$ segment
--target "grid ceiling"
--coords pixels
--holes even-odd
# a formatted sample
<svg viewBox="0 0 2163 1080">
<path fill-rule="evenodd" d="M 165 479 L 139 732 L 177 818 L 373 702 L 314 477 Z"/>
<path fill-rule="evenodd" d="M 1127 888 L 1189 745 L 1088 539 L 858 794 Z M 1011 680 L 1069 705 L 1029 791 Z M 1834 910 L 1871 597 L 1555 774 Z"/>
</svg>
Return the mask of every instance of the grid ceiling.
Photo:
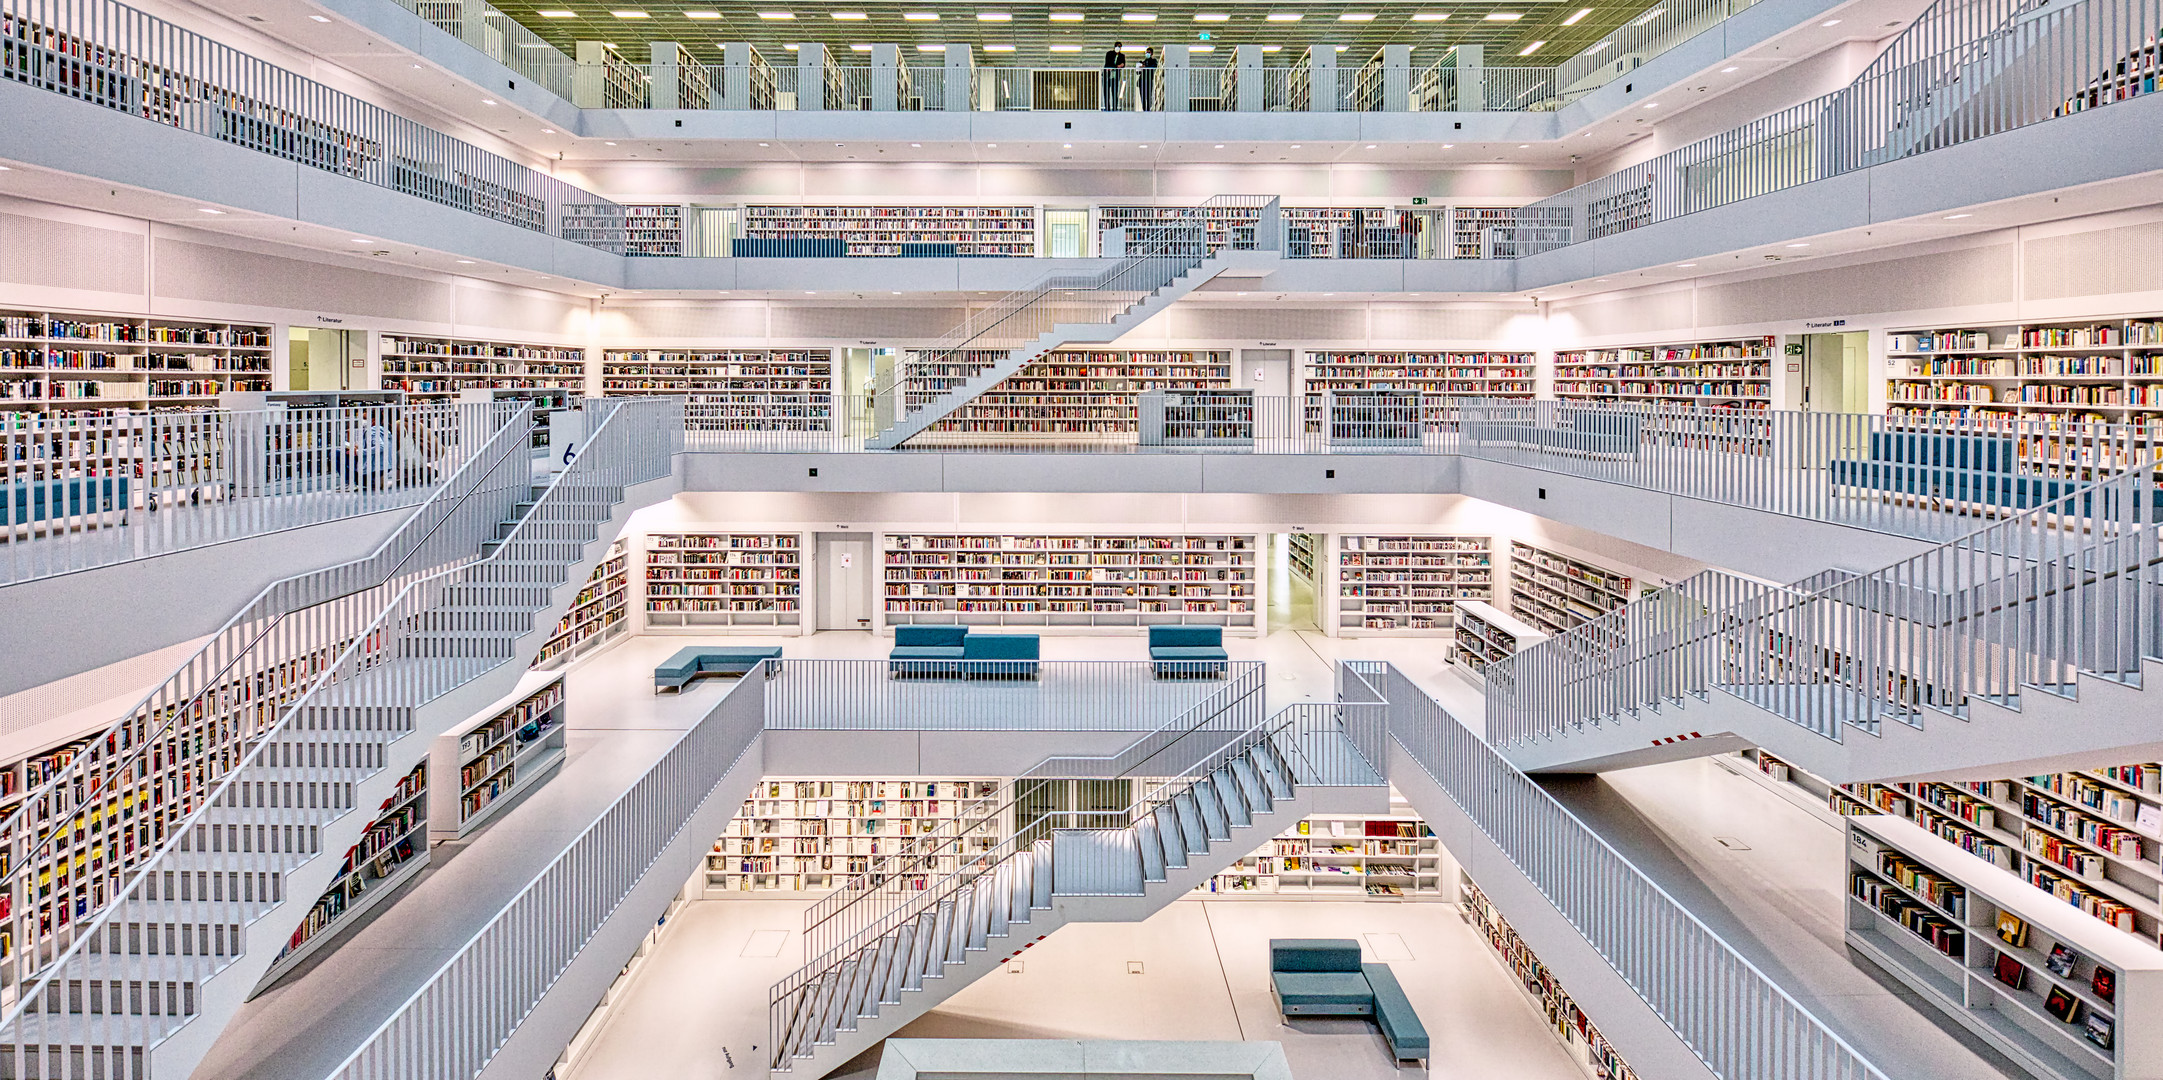
<svg viewBox="0 0 2163 1080">
<path fill-rule="evenodd" d="M 1488 65 L 1553 65 L 1588 47 L 1611 30 L 1652 13 L 1647 0 L 1616 6 L 1592 0 L 1475 0 L 1465 3 L 1330 3 L 1249 5 L 1227 2 L 1006 4 L 925 0 L 903 4 L 841 0 L 734 0 L 655 3 L 632 0 L 494 0 L 500 9 L 568 54 L 576 41 L 607 41 L 633 62 L 645 63 L 651 41 L 676 41 L 714 63 L 724 42 L 749 42 L 775 62 L 789 43 L 826 43 L 838 64 L 864 62 L 852 45 L 899 43 L 910 57 L 923 54 L 913 46 L 966 43 L 975 47 L 978 65 L 1093 66 L 1112 43 L 1211 46 L 1214 52 L 1193 56 L 1197 67 L 1228 63 L 1233 44 L 1278 46 L 1270 64 L 1285 63 L 1312 44 L 1345 45 L 1350 59 L 1364 60 L 1383 44 L 1411 44 L 1415 55 L 1435 56 L 1460 43 L 1485 45 Z M 1529 56 L 1519 53 L 1536 41 L 1545 42 Z"/>
</svg>

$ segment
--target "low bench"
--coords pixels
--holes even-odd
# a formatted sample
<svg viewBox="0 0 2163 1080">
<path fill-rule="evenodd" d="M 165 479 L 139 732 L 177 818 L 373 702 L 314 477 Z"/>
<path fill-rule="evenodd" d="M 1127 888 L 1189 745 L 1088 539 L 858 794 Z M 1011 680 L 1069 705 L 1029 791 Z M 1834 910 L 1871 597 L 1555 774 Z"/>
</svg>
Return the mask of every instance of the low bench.
<svg viewBox="0 0 2163 1080">
<path fill-rule="evenodd" d="M 111 513 L 120 514 L 120 523 L 125 524 L 129 503 L 129 478 L 121 476 L 101 476 L 0 483 L 0 523 L 10 528 Z"/>
<path fill-rule="evenodd" d="M 684 648 L 654 669 L 655 693 L 671 690 L 680 691 L 694 679 L 708 675 L 744 675 L 767 659 L 779 659 L 782 655 L 781 647 L 741 646 L 705 646 Z"/>
<path fill-rule="evenodd" d="M 1160 677 L 1221 677 L 1225 672 L 1229 657 L 1222 645 L 1222 626 L 1150 626 L 1149 631 L 1149 653 L 1153 675 Z"/>
<path fill-rule="evenodd" d="M 2023 474 L 2016 440 L 2010 437 L 1969 435 L 1916 431 L 1872 432 L 1867 459 L 1835 459 L 1827 463 L 1829 477 L 1833 484 L 1892 494 L 1992 506 L 2016 511 L 2029 510 L 2052 503 L 2089 484 L 2086 480 Z"/>
<path fill-rule="evenodd" d="M 969 628 L 962 626 L 900 626 L 895 628 L 895 643 L 889 654 L 889 675 L 953 676 L 958 673 Z"/>
<path fill-rule="evenodd" d="M 1272 993 L 1283 1016 L 1373 1016 L 1396 1061 L 1427 1061 L 1430 1049 L 1428 1034 L 1398 982 L 1385 964 L 1362 962 L 1359 942 L 1349 939 L 1274 939 L 1270 941 Z"/>
<path fill-rule="evenodd" d="M 1035 679 L 1039 673 L 1040 639 L 1036 634 L 972 634 L 965 637 L 961 665 L 963 678 Z"/>
</svg>

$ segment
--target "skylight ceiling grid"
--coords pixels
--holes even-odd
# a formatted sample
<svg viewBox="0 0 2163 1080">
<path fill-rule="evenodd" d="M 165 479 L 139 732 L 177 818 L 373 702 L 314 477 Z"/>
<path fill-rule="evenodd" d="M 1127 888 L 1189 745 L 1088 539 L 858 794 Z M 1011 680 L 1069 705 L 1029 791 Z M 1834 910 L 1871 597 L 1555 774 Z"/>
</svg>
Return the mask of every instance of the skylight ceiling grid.
<svg viewBox="0 0 2163 1080">
<path fill-rule="evenodd" d="M 936 62 L 916 46 L 965 43 L 975 47 L 978 65 L 1089 66 L 1111 43 L 1209 46 L 1192 60 L 1198 66 L 1221 66 L 1238 43 L 1276 46 L 1270 65 L 1287 64 L 1312 44 L 1347 45 L 1345 63 L 1363 62 L 1384 44 L 1411 44 L 1416 64 L 1430 63 L 1455 44 L 1483 44 L 1488 66 L 1553 65 L 1581 51 L 1617 27 L 1645 17 L 1644 3 L 1596 7 L 1570 25 L 1563 24 L 1588 6 L 1583 0 L 1483 0 L 1462 4 L 1284 4 L 1079 2 L 1058 4 L 783 2 L 633 4 L 630 0 L 496 0 L 502 10 L 567 53 L 580 40 L 610 42 L 631 62 L 645 62 L 651 41 L 677 41 L 710 62 L 718 62 L 724 42 L 750 42 L 773 63 L 785 62 L 787 44 L 823 42 L 842 65 L 864 63 L 863 54 L 849 46 L 889 43 L 903 46 L 910 63 Z M 1536 41 L 1543 42 L 1530 56 L 1519 53 Z"/>
</svg>

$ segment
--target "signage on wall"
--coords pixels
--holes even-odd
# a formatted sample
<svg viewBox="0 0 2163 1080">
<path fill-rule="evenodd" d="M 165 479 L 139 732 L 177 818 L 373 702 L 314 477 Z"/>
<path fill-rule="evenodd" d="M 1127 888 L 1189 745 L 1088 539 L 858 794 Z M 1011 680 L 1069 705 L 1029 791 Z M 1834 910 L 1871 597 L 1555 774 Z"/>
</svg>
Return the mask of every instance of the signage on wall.
<svg viewBox="0 0 2163 1080">
<path fill-rule="evenodd" d="M 1428 197 L 1412 197 L 1411 204 L 1416 206 L 1425 205 L 1429 203 Z"/>
<path fill-rule="evenodd" d="M 1806 329 L 1819 330 L 1843 327 L 1847 325 L 1847 320 L 1843 319 L 1831 319 L 1833 320 L 1807 321 L 1803 324 Z"/>
<path fill-rule="evenodd" d="M 1797 342 L 1791 342 L 1786 345 L 1785 350 L 1787 355 L 1803 355 L 1805 351 L 1803 343 Z"/>
<path fill-rule="evenodd" d="M 333 325 L 342 325 L 344 321 L 342 318 L 336 318 L 319 315 L 315 317 L 316 322 Z"/>
</svg>

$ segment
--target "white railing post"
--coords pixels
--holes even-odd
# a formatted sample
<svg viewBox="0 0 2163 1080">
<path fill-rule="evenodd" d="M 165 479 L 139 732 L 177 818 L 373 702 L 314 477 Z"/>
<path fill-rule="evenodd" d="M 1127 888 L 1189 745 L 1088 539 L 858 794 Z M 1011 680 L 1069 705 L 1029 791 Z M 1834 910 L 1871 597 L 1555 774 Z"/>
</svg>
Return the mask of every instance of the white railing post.
<svg viewBox="0 0 2163 1080">
<path fill-rule="evenodd" d="M 656 41 L 650 43 L 650 67 L 649 104 L 652 109 L 676 109 L 681 107 L 679 90 L 681 82 L 679 59 L 682 54 L 681 45 L 672 41 Z"/>
<path fill-rule="evenodd" d="M 1337 49 L 1332 45 L 1318 44 L 1309 46 L 1306 56 L 1309 72 L 1309 88 L 1307 106 L 1309 112 L 1339 112 Z"/>
<path fill-rule="evenodd" d="M 973 94 L 976 71 L 973 46 L 967 43 L 949 43 L 944 51 L 943 60 L 946 81 L 943 96 L 943 108 L 947 111 L 971 111 L 974 105 Z"/>
<path fill-rule="evenodd" d="M 1242 44 L 1235 47 L 1234 63 L 1237 73 L 1235 111 L 1244 112 L 1257 112 L 1263 110 L 1264 92 L 1263 76 L 1264 54 L 1260 44 Z"/>
<path fill-rule="evenodd" d="M 1485 76 L 1483 46 L 1475 44 L 1459 44 L 1452 53 L 1456 66 L 1456 99 L 1453 104 L 1455 111 L 1486 111 Z"/>
</svg>

